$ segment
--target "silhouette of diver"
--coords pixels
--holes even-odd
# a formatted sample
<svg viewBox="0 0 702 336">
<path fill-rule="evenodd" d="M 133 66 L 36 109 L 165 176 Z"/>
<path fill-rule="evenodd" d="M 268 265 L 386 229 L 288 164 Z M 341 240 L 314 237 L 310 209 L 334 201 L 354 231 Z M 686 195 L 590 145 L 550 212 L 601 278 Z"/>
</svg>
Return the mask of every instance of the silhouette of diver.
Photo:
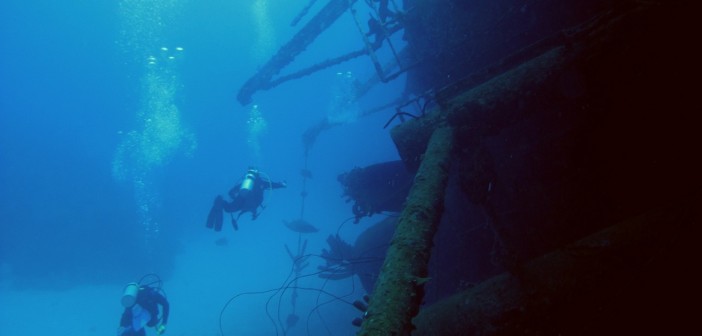
<svg viewBox="0 0 702 336">
<path fill-rule="evenodd" d="M 232 188 L 228 193 L 232 200 L 231 202 L 225 201 L 223 197 L 219 195 L 215 198 L 214 202 L 207 218 L 206 227 L 217 231 L 221 231 L 223 220 L 223 212 L 227 212 L 232 214 L 232 224 L 234 229 L 238 231 L 238 226 L 237 221 L 242 214 L 246 212 L 250 212 L 254 221 L 258 216 L 258 207 L 263 208 L 262 203 L 265 190 L 283 188 L 287 186 L 286 182 L 273 182 L 267 177 L 263 177 L 261 172 L 250 166 L 242 181 Z M 235 219 L 233 212 L 239 212 Z"/>
<path fill-rule="evenodd" d="M 392 18 L 392 17 L 396 14 L 391 11 L 390 11 L 388 7 L 389 3 L 389 0 L 371 0 L 374 2 L 378 2 L 378 7 L 377 9 L 381 24 L 386 22 L 388 17 Z"/>
<path fill-rule="evenodd" d="M 388 0 L 371 0 L 373 1 L 368 3 L 373 7 L 372 2 L 378 2 L 377 12 L 378 18 L 376 18 L 371 14 L 367 23 L 368 25 L 368 31 L 365 36 L 369 37 L 374 36 L 374 40 L 371 45 L 373 49 L 377 49 L 381 47 L 383 40 L 388 37 L 388 31 L 391 30 L 391 26 L 398 24 L 397 19 L 398 14 L 391 11 L 388 7 Z"/>
<path fill-rule="evenodd" d="M 379 49 L 382 44 L 386 36 L 384 29 L 379 21 L 372 16 L 368 19 L 368 27 L 369 31 L 365 34 L 369 37 L 374 36 L 374 39 L 371 45 L 373 49 Z"/>
</svg>

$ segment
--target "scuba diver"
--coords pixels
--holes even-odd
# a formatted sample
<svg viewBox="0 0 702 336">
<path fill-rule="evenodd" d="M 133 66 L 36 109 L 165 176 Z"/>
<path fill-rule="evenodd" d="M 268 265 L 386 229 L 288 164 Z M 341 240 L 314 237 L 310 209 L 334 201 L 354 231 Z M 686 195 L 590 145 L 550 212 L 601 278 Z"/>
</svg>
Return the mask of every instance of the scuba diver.
<svg viewBox="0 0 702 336">
<path fill-rule="evenodd" d="M 400 24 L 399 20 L 401 17 L 400 13 L 395 13 L 388 9 L 388 0 L 366 0 L 371 7 L 375 8 L 373 2 L 378 2 L 376 12 L 378 19 L 372 13 L 367 21 L 368 31 L 365 35 L 368 37 L 374 36 L 374 40 L 371 44 L 372 49 L 377 49 L 381 47 L 384 40 L 388 38 L 391 31 L 398 27 Z"/>
<path fill-rule="evenodd" d="M 373 2 L 378 2 L 378 7 L 377 9 L 381 24 L 386 22 L 388 18 L 392 18 L 395 14 L 391 11 L 390 11 L 388 7 L 389 3 L 389 0 L 373 0 Z"/>
<path fill-rule="evenodd" d="M 160 287 L 153 287 L 149 285 L 141 285 L 141 281 L 138 283 L 130 283 L 126 286 L 122 297 L 121 302 L 125 309 L 122 315 L 119 328 L 117 334 L 119 336 L 146 336 L 145 327 L 154 327 L 158 335 L 165 334 L 169 313 L 169 303 L 163 291 Z M 160 307 L 160 317 L 159 314 L 159 305 Z"/>
<path fill-rule="evenodd" d="M 385 39 L 386 35 L 381 23 L 371 15 L 368 21 L 368 27 L 369 31 L 365 34 L 368 37 L 374 36 L 374 39 L 371 45 L 373 49 L 377 49 L 381 47 L 384 39 Z"/>
<path fill-rule="evenodd" d="M 241 182 L 231 189 L 228 194 L 232 200 L 231 202 L 225 201 L 222 196 L 218 195 L 215 199 L 207 219 L 206 227 L 214 229 L 216 231 L 220 231 L 223 223 L 223 210 L 231 214 L 231 220 L 234 230 L 238 230 L 238 226 L 237 221 L 242 214 L 246 212 L 250 212 L 254 221 L 258 216 L 258 207 L 265 208 L 262 204 L 265 189 L 271 189 L 285 188 L 287 185 L 285 181 L 279 182 L 273 182 L 263 173 L 250 166 L 247 172 Z M 233 212 L 239 212 L 235 219 Z"/>
</svg>

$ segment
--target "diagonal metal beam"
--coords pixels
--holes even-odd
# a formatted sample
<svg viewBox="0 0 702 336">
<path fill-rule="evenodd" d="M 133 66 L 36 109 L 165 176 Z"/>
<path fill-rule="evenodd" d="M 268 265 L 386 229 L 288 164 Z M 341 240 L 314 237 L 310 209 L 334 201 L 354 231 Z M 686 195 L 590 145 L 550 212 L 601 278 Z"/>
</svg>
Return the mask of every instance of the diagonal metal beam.
<svg viewBox="0 0 702 336">
<path fill-rule="evenodd" d="M 290 41 L 281 47 L 277 53 L 252 77 L 246 81 L 237 94 L 237 100 L 243 105 L 248 105 L 251 101 L 252 96 L 255 92 L 273 87 L 272 83 L 273 77 L 279 73 L 281 69 L 289 64 L 315 40 L 318 35 L 324 31 L 346 11 L 346 10 L 358 0 L 330 0 Z"/>
</svg>

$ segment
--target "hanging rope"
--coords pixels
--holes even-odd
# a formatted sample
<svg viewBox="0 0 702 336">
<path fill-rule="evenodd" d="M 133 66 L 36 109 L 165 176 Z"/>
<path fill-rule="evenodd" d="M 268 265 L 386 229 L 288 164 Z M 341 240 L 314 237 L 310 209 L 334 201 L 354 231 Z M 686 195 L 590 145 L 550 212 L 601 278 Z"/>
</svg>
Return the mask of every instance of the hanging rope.
<svg viewBox="0 0 702 336">
<path fill-rule="evenodd" d="M 302 232 L 298 232 L 298 242 L 296 252 L 294 255 L 286 244 L 285 246 L 286 250 L 292 260 L 295 277 L 292 288 L 291 299 L 292 311 L 288 316 L 286 320 L 287 324 L 285 328 L 286 332 L 295 325 L 299 318 L 296 314 L 296 306 L 298 294 L 297 290 L 298 286 L 298 280 L 301 276 L 303 269 L 309 265 L 305 262 L 308 257 L 305 254 L 307 244 L 307 240 L 302 241 Z M 302 178 L 301 204 L 299 220 L 304 221 L 305 203 L 307 195 L 306 185 L 307 181 L 311 176 L 308 169 L 308 152 L 306 149 L 304 156 L 304 167 L 301 172 Z"/>
<path fill-rule="evenodd" d="M 308 168 L 308 154 L 306 150 L 305 152 L 304 163 L 304 167 L 301 173 L 302 177 L 302 190 L 300 196 L 301 194 L 301 209 L 299 218 L 304 220 L 305 203 L 307 195 L 306 184 L 307 180 L 310 176 Z"/>
</svg>

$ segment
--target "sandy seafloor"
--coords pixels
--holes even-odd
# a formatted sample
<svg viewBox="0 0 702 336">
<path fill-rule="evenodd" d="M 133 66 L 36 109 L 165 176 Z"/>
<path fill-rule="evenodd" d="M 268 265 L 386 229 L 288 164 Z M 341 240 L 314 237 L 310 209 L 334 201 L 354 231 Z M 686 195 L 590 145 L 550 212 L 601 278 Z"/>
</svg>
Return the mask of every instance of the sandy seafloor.
<svg viewBox="0 0 702 336">
<path fill-rule="evenodd" d="M 163 284 L 172 305 L 167 335 L 220 335 L 219 318 L 221 310 L 231 297 L 249 291 L 265 291 L 279 287 L 289 271 L 284 269 L 272 272 L 263 265 L 257 265 L 255 260 L 231 257 L 242 250 L 231 245 L 219 246 L 214 243 L 215 238 L 203 236 L 177 258 L 173 277 Z M 94 286 L 79 286 L 65 290 L 10 289 L 6 281 L 0 289 L 3 309 L 0 309 L 0 335 L 115 335 L 122 311 L 119 301 L 123 287 L 114 285 Z M 265 303 L 271 293 L 238 296 L 224 311 L 222 324 L 225 334 L 248 335 L 275 335 L 276 331 L 264 312 Z M 356 311 L 344 304 L 323 305 L 309 317 L 309 309 L 300 314 L 300 322 L 286 334 L 291 335 L 328 335 L 327 327 L 334 334 L 352 334 L 355 329 L 350 323 Z M 327 283 L 325 290 L 340 293 L 347 293 L 354 290 L 351 280 Z M 301 307 L 312 306 L 319 299 L 315 292 L 301 293 L 298 302 L 298 312 L 302 312 Z M 283 322 L 290 308 L 290 291 L 286 293 L 281 305 Z M 230 279 L 228 272 L 235 269 L 247 270 L 248 274 Z M 278 295 L 271 302 L 269 311 L 275 315 Z M 333 312 L 340 312 L 349 318 L 345 320 L 335 320 Z M 318 313 L 322 315 L 326 327 L 321 325 Z M 329 296 L 320 296 L 320 302 L 326 302 Z M 155 335 L 154 329 L 147 329 L 147 335 Z M 350 297 L 357 297 L 361 291 L 356 287 L 356 293 Z M 284 335 L 283 331 L 279 329 L 277 334 Z"/>
</svg>

